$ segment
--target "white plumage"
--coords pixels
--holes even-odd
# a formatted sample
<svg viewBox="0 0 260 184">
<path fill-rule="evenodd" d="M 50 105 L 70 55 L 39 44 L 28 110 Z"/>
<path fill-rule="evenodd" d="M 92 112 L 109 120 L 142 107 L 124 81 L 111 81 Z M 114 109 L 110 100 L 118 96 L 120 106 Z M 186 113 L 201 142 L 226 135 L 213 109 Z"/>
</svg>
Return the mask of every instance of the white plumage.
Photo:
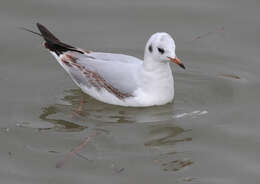
<svg viewBox="0 0 260 184">
<path fill-rule="evenodd" d="M 169 61 L 176 63 L 185 69 L 184 65 L 181 62 L 176 56 L 175 51 L 175 43 L 171 36 L 167 33 L 156 33 L 151 36 L 146 45 L 144 53 L 144 59 L 142 60 L 135 57 L 121 54 L 106 53 L 87 51 L 62 43 L 42 25 L 38 23 L 37 25 L 45 41 L 44 45 L 55 57 L 61 65 L 68 73 L 74 82 L 86 93 L 96 99 L 103 102 L 116 105 L 138 107 L 145 106 L 162 105 L 171 102 L 174 97 L 174 81 Z"/>
</svg>

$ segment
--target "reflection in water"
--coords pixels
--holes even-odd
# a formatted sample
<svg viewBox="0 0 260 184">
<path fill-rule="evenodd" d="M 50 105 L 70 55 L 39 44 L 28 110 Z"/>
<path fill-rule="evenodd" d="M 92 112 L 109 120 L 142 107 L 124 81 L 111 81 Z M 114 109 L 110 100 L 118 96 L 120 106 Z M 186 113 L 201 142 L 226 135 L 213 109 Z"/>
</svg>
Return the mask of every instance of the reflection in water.
<svg viewBox="0 0 260 184">
<path fill-rule="evenodd" d="M 169 152 L 161 154 L 159 157 L 154 160 L 155 162 L 160 164 L 162 168 L 163 171 L 178 171 L 184 168 L 186 168 L 192 165 L 193 163 L 192 159 L 183 158 L 183 153 L 177 152 L 173 146 L 177 143 L 192 141 L 192 137 L 183 137 L 186 132 L 191 131 L 189 130 L 185 130 L 178 126 L 172 124 L 174 123 L 170 123 L 166 124 L 159 124 L 152 126 L 150 131 L 149 132 L 152 137 L 156 137 L 151 140 L 146 142 L 144 146 L 160 148 L 162 149 L 162 151 L 164 147 Z M 169 147 L 170 151 L 166 148 Z M 181 138 L 176 138 L 179 137 Z"/>
<path fill-rule="evenodd" d="M 85 122 L 89 122 L 110 123 L 132 123 L 155 122 L 168 120 L 172 119 L 173 104 L 168 104 L 163 106 L 143 108 L 133 108 L 117 106 L 103 103 L 96 100 L 86 95 L 79 89 L 74 89 L 66 91 L 67 95 L 61 99 L 58 103 L 43 108 L 43 112 L 40 116 L 40 119 L 50 122 L 50 123 L 59 124 L 68 128 L 72 128 L 75 123 L 70 122 L 72 121 L 49 118 L 50 115 L 64 114 L 64 116 L 75 114 L 74 110 L 78 108 L 81 100 L 84 98 L 83 111 L 77 114 L 74 118 L 77 117 L 77 120 L 81 120 Z M 61 118 L 64 119 L 64 117 Z"/>
<path fill-rule="evenodd" d="M 54 129 L 58 131 L 71 131 L 69 132 L 76 131 L 81 131 L 88 127 L 84 126 L 82 126 L 72 122 L 60 119 L 48 118 L 48 116 L 55 114 L 58 112 L 58 108 L 54 106 L 50 106 L 45 108 L 44 108 L 42 113 L 39 117 L 40 119 L 51 123 L 54 124 L 54 127 L 48 128 L 41 128 L 38 130 L 45 130 Z"/>
<path fill-rule="evenodd" d="M 164 172 L 165 171 L 178 171 L 193 164 L 193 161 L 189 159 L 182 159 L 178 160 L 175 160 L 165 163 L 162 164 Z"/>
<path fill-rule="evenodd" d="M 163 171 L 177 171 L 183 168 L 185 168 L 193 164 L 192 160 L 183 158 L 183 154 L 181 154 L 175 150 L 174 144 L 192 141 L 192 138 L 184 135 L 191 130 L 185 130 L 175 124 L 174 112 L 172 104 L 157 107 L 139 108 L 130 108 L 110 105 L 102 103 L 86 95 L 78 89 L 74 89 L 66 92 L 68 94 L 57 103 L 43 108 L 43 112 L 40 116 L 40 119 L 54 124 L 54 129 L 57 131 L 83 131 L 86 127 L 79 124 L 83 122 L 89 126 L 94 126 L 95 129 L 100 129 L 108 131 L 112 134 L 117 132 L 111 132 L 104 127 L 114 125 L 119 123 L 123 125 L 122 123 L 144 123 L 142 124 L 136 124 L 135 127 L 139 125 L 145 128 L 149 133 L 149 140 L 144 143 L 144 147 L 159 148 L 165 153 L 157 155 L 157 161 L 158 159 Z M 77 119 L 71 117 L 75 109 L 77 109 L 82 99 L 84 99 L 83 112 L 77 115 Z M 119 126 L 120 132 L 125 131 L 125 126 Z"/>
<path fill-rule="evenodd" d="M 163 127 L 155 128 L 151 130 L 150 134 L 155 135 L 159 135 L 163 134 L 163 137 L 152 140 L 145 143 L 146 146 L 156 146 L 169 145 L 173 145 L 179 142 L 191 141 L 193 139 L 188 137 L 189 138 L 176 139 L 176 135 L 177 136 L 181 134 L 186 131 L 183 128 L 175 126 L 165 126 Z"/>
</svg>

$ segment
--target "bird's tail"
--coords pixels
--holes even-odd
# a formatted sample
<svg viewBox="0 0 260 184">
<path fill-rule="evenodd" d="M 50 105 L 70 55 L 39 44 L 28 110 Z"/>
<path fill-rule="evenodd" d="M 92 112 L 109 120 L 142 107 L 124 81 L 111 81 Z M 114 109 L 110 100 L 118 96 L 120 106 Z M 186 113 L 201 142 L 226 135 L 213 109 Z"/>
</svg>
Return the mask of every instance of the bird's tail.
<svg viewBox="0 0 260 184">
<path fill-rule="evenodd" d="M 56 53 L 58 56 L 63 53 L 69 51 L 74 51 L 79 53 L 84 54 L 84 52 L 80 50 L 73 46 L 66 44 L 62 42 L 51 33 L 46 27 L 39 23 L 36 24 L 40 32 L 41 33 L 38 33 L 29 29 L 25 28 L 22 28 L 22 29 L 37 35 L 41 37 L 45 40 L 44 45 L 45 47 L 51 51 Z"/>
</svg>

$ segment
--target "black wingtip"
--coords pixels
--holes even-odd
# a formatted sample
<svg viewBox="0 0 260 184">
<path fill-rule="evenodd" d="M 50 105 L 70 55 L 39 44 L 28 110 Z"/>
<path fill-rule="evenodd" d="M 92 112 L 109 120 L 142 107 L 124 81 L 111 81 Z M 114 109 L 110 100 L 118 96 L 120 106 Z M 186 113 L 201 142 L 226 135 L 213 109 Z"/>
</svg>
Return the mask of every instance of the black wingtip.
<svg viewBox="0 0 260 184">
<path fill-rule="evenodd" d="M 180 66 L 180 67 L 185 70 L 186 68 L 182 63 L 178 65 Z"/>
<path fill-rule="evenodd" d="M 47 28 L 38 22 L 37 21 L 36 25 L 39 30 L 40 31 L 42 35 L 46 42 L 47 41 L 58 41 L 59 43 L 59 39 L 54 36 Z"/>
<path fill-rule="evenodd" d="M 44 46 L 51 51 L 55 52 L 58 56 L 59 55 L 67 51 L 74 51 L 83 54 L 85 53 L 81 51 L 76 49 L 74 46 L 69 45 L 62 42 L 57 38 L 43 25 L 38 22 L 37 21 L 36 25 L 40 32 L 42 36 L 45 41 Z"/>
</svg>

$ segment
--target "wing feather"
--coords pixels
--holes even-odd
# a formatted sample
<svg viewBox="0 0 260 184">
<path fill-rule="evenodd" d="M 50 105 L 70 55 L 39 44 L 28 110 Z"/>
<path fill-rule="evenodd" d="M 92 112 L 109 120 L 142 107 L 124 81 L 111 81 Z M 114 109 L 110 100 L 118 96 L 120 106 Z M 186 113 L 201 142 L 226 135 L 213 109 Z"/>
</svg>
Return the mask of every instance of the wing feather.
<svg viewBox="0 0 260 184">
<path fill-rule="evenodd" d="M 117 94 L 121 94 L 122 96 L 126 96 L 133 93 L 138 87 L 137 79 L 138 71 L 141 67 L 142 61 L 134 57 L 120 54 L 101 53 L 91 52 L 88 54 L 80 54 L 75 52 L 69 51 L 62 55 L 61 59 L 68 68 L 71 75 L 77 82 L 85 85 L 86 86 L 93 86 L 97 88 L 97 86 L 105 88 L 109 91 Z M 72 65 L 73 67 L 69 66 Z"/>
</svg>

